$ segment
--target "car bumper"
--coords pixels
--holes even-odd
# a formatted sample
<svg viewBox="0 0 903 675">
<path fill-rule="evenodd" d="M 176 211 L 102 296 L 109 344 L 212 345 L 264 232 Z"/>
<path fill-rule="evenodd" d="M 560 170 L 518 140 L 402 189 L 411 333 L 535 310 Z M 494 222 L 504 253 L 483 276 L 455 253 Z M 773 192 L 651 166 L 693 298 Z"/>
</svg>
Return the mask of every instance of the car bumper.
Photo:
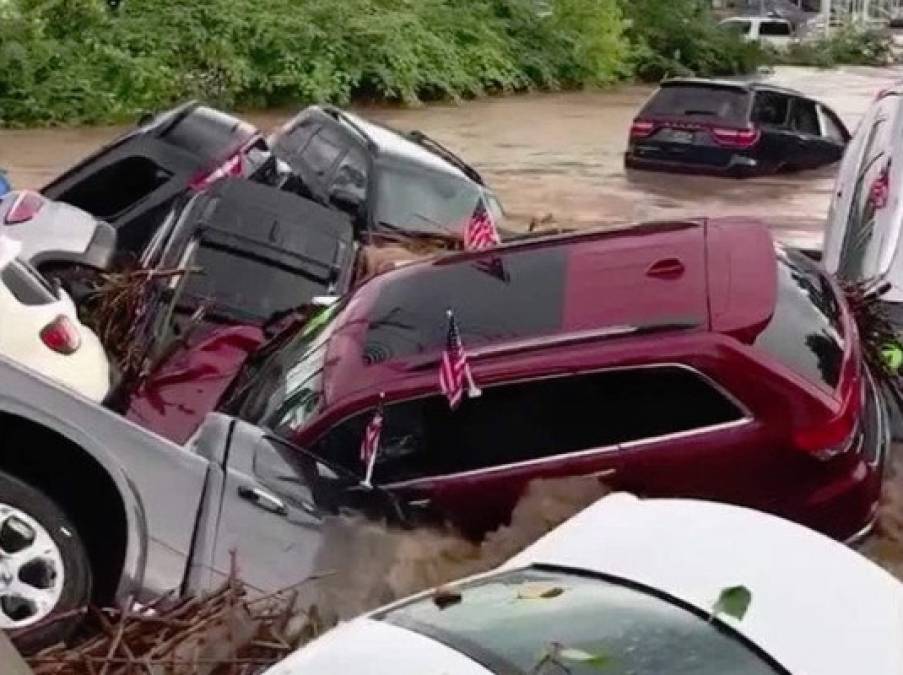
<svg viewBox="0 0 903 675">
<path fill-rule="evenodd" d="M 680 173 L 717 176 L 738 178 L 773 173 L 772 171 L 757 160 L 743 155 L 733 155 L 727 163 L 722 165 L 678 161 L 640 157 L 631 152 L 627 152 L 624 159 L 625 167 L 634 170 Z"/>
</svg>

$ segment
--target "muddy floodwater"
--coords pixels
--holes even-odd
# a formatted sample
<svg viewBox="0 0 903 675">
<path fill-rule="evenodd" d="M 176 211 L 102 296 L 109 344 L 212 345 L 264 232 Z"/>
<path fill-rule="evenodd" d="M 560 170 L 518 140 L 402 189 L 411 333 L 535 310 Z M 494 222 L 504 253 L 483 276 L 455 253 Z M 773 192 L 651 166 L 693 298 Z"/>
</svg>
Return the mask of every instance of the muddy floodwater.
<svg viewBox="0 0 903 675">
<path fill-rule="evenodd" d="M 501 196 L 512 220 L 519 225 L 551 213 L 559 224 L 602 225 L 656 218 L 707 215 L 754 215 L 769 221 L 785 239 L 818 239 L 833 180 L 834 168 L 792 175 L 743 180 L 625 172 L 621 161 L 631 118 L 653 90 L 647 86 L 624 86 L 606 91 L 522 95 L 473 101 L 458 105 L 431 105 L 413 109 L 363 108 L 361 112 L 398 128 L 424 130 L 461 154 L 482 171 Z M 119 132 L 119 127 L 0 131 L 0 166 L 9 169 L 14 185 L 36 187 Z M 782 68 L 760 79 L 797 89 L 828 102 L 852 130 L 875 93 L 903 75 L 902 69 L 848 68 L 826 71 L 803 68 Z M 292 111 L 244 114 L 264 130 L 282 123 Z"/>
<path fill-rule="evenodd" d="M 779 238 L 796 243 L 819 243 L 833 183 L 834 167 L 813 172 L 745 180 L 624 172 L 622 156 L 631 119 L 653 89 L 632 85 L 603 91 L 522 95 L 408 109 L 362 108 L 361 113 L 399 128 L 423 130 L 467 158 L 498 191 L 514 224 L 524 225 L 532 218 L 551 215 L 557 224 L 587 226 L 608 225 L 648 219 L 713 215 L 752 215 L 771 224 Z M 515 522 L 482 549 L 430 533 L 411 534 L 388 539 L 361 528 L 354 537 L 342 532 L 347 560 L 380 560 L 379 578 L 393 587 L 370 597 L 376 587 L 365 574 L 358 586 L 342 584 L 328 603 L 352 611 L 422 586 L 492 565 L 539 534 Z M 62 129 L 0 130 L 0 166 L 8 170 L 14 186 L 35 188 L 121 131 L 122 127 Z M 903 69 L 862 68 L 822 71 L 806 68 L 782 68 L 760 79 L 798 89 L 825 102 L 837 112 L 852 131 L 877 92 L 903 77 Z M 888 480 L 880 532 L 867 543 L 867 553 L 903 577 L 903 479 Z M 533 495 L 523 509 L 556 514 L 545 522 L 550 525 L 579 506 L 549 490 Z M 272 111 L 242 114 L 265 130 L 281 124 L 293 111 Z M 365 570 L 346 570 L 341 579 L 358 578 Z M 585 503 L 599 495 L 587 493 Z"/>
</svg>

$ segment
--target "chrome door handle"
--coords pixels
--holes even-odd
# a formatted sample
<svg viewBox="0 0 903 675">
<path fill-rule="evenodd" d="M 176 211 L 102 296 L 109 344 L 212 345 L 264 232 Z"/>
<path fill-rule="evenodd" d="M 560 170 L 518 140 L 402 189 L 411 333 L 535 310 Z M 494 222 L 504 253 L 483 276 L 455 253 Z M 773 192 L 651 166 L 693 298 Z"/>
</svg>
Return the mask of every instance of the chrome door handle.
<svg viewBox="0 0 903 675">
<path fill-rule="evenodd" d="M 256 487 L 244 486 L 239 486 L 238 491 L 239 496 L 270 512 L 280 515 L 288 515 L 288 510 L 285 502 L 276 496 L 266 491 Z"/>
</svg>

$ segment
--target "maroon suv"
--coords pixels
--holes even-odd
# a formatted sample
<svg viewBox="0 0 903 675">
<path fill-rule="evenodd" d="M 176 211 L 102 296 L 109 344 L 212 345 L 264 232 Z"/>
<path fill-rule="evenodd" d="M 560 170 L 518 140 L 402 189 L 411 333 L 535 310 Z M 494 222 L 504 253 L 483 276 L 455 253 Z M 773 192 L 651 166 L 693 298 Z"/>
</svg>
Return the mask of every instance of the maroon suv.
<svg viewBox="0 0 903 675">
<path fill-rule="evenodd" d="M 386 417 L 373 481 L 477 534 L 505 519 L 529 480 L 571 475 L 596 476 L 615 487 L 644 495 L 698 497 L 742 504 L 781 514 L 845 540 L 865 532 L 874 519 L 888 435 L 884 409 L 861 359 L 855 326 L 838 288 L 809 258 L 775 246 L 764 225 L 738 219 L 646 224 L 622 230 L 576 234 L 512 243 L 487 252 L 459 254 L 405 267 L 370 280 L 245 373 L 231 394 L 242 416 L 362 475 L 360 440 L 382 394 Z M 139 398 L 132 416 L 166 433 L 169 412 L 179 419 L 177 436 L 186 437 L 237 371 L 237 361 L 253 344 L 224 341 L 229 357 L 220 353 L 211 340 L 205 349 L 180 356 L 181 365 L 148 384 L 155 406 Z M 447 338 L 446 308 L 452 308 L 482 396 L 466 400 L 453 412 L 439 389 L 439 360 Z M 196 358 L 207 359 L 197 379 L 189 375 Z"/>
</svg>

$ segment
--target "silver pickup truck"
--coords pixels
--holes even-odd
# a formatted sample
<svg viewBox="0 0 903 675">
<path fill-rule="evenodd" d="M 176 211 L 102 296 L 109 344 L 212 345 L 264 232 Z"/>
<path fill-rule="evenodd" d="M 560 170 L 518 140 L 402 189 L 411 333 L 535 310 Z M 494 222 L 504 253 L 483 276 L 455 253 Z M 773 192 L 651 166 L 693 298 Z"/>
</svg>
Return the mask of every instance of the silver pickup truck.
<svg viewBox="0 0 903 675">
<path fill-rule="evenodd" d="M 393 503 L 385 493 L 363 489 L 357 482 L 262 429 L 221 414 L 211 414 L 190 442 L 180 447 L 0 357 L 0 628 L 8 630 L 25 651 L 57 641 L 72 630 L 79 619 L 53 620 L 91 602 L 101 605 L 147 602 L 167 592 L 192 593 L 218 585 L 228 573 L 233 550 L 244 581 L 261 592 L 276 591 L 311 575 L 322 539 L 323 504 L 365 502 L 364 509 Z"/>
</svg>

